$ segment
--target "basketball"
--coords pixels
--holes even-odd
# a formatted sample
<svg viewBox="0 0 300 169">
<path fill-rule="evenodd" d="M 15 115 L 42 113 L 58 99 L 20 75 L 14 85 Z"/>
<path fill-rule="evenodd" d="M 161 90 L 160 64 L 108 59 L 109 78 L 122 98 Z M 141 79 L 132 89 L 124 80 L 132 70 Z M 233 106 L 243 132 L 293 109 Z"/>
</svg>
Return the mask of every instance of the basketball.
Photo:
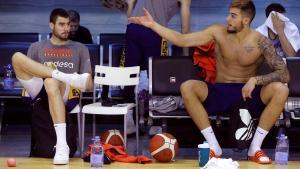
<svg viewBox="0 0 300 169">
<path fill-rule="evenodd" d="M 149 146 L 149 150 L 154 159 L 155 159 L 160 162 L 169 162 L 174 158 L 178 151 L 178 147 L 179 148 L 177 140 L 176 141 L 175 137 L 168 133 L 163 133 L 161 134 L 156 134 L 150 141 Z"/>
<path fill-rule="evenodd" d="M 115 129 L 111 129 L 113 130 L 107 130 L 101 135 L 101 139 L 103 143 L 110 144 L 114 146 L 123 146 L 124 144 L 124 139 L 120 131 Z"/>
</svg>

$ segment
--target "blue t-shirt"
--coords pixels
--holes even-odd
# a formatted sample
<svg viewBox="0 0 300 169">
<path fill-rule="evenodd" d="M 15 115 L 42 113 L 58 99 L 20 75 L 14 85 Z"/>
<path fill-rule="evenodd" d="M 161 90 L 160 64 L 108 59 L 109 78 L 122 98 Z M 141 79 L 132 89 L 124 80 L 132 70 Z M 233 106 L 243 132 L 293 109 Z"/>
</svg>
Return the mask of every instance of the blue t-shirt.
<svg viewBox="0 0 300 169">
<path fill-rule="evenodd" d="M 277 55 L 283 58 L 286 58 L 287 56 L 282 48 L 278 35 L 276 38 L 272 40 L 272 42 L 276 51 Z"/>
</svg>

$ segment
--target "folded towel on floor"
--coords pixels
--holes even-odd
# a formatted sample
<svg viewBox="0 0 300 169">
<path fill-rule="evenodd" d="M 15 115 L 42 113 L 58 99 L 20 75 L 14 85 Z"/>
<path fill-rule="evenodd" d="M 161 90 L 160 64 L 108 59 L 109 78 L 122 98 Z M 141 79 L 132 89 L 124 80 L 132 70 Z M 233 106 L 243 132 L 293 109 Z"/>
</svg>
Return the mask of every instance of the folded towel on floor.
<svg viewBox="0 0 300 169">
<path fill-rule="evenodd" d="M 237 161 L 233 161 L 230 157 L 230 159 L 218 158 L 214 158 L 213 156 L 213 158 L 209 160 L 205 166 L 204 165 L 203 169 L 238 169 L 239 167 L 239 165 Z"/>
</svg>

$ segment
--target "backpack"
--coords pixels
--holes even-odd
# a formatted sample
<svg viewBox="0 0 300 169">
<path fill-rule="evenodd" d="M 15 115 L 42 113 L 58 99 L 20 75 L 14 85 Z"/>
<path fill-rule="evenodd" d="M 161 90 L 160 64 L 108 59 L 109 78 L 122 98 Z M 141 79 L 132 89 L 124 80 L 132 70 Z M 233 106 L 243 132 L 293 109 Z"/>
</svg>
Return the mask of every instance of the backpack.
<svg viewBox="0 0 300 169">
<path fill-rule="evenodd" d="M 32 110 L 31 135 L 31 146 L 30 157 L 36 157 L 53 158 L 55 154 L 55 150 L 54 146 L 56 145 L 56 135 L 52 119 L 49 111 L 48 100 L 44 89 L 44 87 L 32 105 L 33 111 Z M 76 122 L 73 122 L 71 115 L 67 109 L 66 112 L 66 122 L 67 126 L 66 130 L 67 136 L 66 135 L 68 145 L 70 149 L 70 157 L 73 157 L 76 151 L 77 147 L 76 140 L 77 136 L 77 127 Z"/>
<path fill-rule="evenodd" d="M 243 101 L 245 100 L 241 99 L 241 101 L 234 105 L 230 111 L 230 122 L 229 127 L 230 125 L 230 130 L 231 140 L 235 147 L 239 150 L 247 149 L 250 145 L 255 132 L 255 126 L 254 121 L 249 110 L 249 104 L 250 100 Z"/>
</svg>

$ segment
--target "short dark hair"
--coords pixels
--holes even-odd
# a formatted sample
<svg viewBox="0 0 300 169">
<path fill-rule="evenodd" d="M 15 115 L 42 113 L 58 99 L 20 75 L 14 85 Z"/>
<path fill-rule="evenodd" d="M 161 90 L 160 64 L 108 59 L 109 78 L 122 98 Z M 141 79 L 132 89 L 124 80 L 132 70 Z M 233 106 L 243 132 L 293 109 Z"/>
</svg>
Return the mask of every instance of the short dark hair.
<svg viewBox="0 0 300 169">
<path fill-rule="evenodd" d="M 78 12 L 74 10 L 70 10 L 66 11 L 68 12 L 70 19 L 71 22 L 80 22 L 80 16 Z"/>
<path fill-rule="evenodd" d="M 265 10 L 265 14 L 267 18 L 271 12 L 274 11 L 281 13 L 285 13 L 286 11 L 286 9 L 279 3 L 273 3 L 269 5 L 268 5 Z"/>
<path fill-rule="evenodd" d="M 50 21 L 51 23 L 55 23 L 58 17 L 58 16 L 66 18 L 69 18 L 69 16 L 66 10 L 65 10 L 61 8 L 57 8 L 53 9 L 50 15 Z"/>
<path fill-rule="evenodd" d="M 243 14 L 245 14 L 249 16 L 250 18 L 250 24 L 254 18 L 256 14 L 256 9 L 254 3 L 253 4 L 252 0 L 232 0 L 232 1 L 229 7 L 232 8 L 237 8 L 241 10 Z"/>
</svg>

